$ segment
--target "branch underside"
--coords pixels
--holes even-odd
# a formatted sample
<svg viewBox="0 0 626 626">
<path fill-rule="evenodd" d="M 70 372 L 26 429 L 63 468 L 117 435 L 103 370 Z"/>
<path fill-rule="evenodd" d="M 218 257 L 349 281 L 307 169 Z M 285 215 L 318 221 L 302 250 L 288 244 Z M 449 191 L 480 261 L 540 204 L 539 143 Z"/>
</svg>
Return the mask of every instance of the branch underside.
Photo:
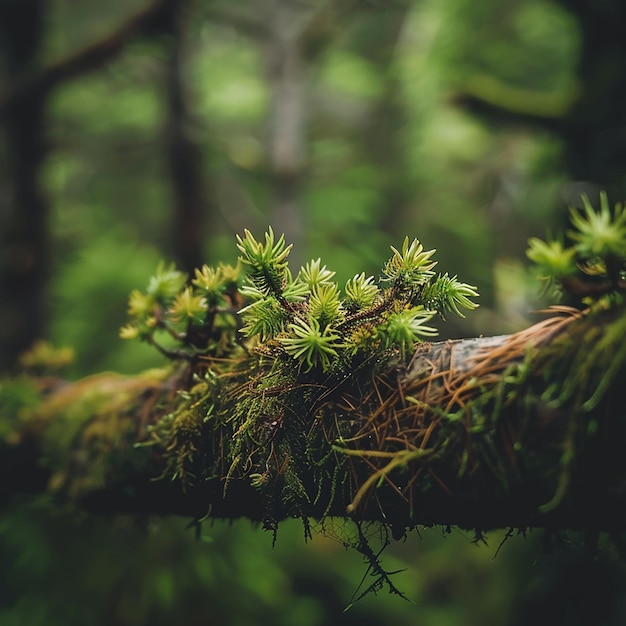
<svg viewBox="0 0 626 626">
<path fill-rule="evenodd" d="M 626 440 L 626 421 L 619 393 L 626 369 L 626 351 L 622 346 L 626 323 L 621 309 L 589 315 L 561 307 L 552 316 L 519 333 L 508 336 L 420 344 L 410 361 L 364 362 L 339 379 L 321 380 L 296 374 L 290 379 L 278 377 L 267 354 L 223 363 L 214 360 L 165 372 L 149 372 L 135 378 L 101 375 L 59 388 L 45 396 L 40 406 L 13 414 L 10 432 L 4 438 L 1 468 L 5 475 L 3 497 L 20 491 L 48 492 L 98 513 L 150 513 L 222 518 L 246 517 L 274 528 L 282 518 L 345 516 L 383 522 L 396 534 L 417 525 L 454 525 L 475 529 L 539 527 L 621 532 L 626 528 L 626 464 L 622 453 Z M 20 385 L 36 385 L 22 379 Z"/>
</svg>

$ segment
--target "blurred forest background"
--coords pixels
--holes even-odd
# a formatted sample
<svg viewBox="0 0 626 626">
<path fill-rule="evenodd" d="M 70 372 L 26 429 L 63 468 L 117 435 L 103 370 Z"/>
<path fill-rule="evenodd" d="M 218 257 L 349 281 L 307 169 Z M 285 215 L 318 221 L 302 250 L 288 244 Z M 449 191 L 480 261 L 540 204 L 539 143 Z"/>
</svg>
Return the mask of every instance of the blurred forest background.
<svg viewBox="0 0 626 626">
<path fill-rule="evenodd" d="M 0 0 L 0 370 L 12 371 L 20 354 L 41 336 L 77 351 L 68 376 L 77 377 L 104 370 L 133 373 L 162 363 L 154 350 L 117 339 L 130 289 L 143 288 L 161 258 L 189 271 L 202 263 L 235 262 L 234 235 L 248 228 L 259 236 L 270 224 L 293 244 L 294 266 L 318 256 L 344 280 L 363 270 L 373 275 L 406 234 L 438 250 L 439 268 L 479 287 L 481 307 L 462 322 L 450 322 L 442 336 L 509 333 L 527 325 L 542 301 L 523 260 L 527 238 L 564 227 L 569 207 L 605 188 L 614 202 L 626 192 L 626 4 L 619 0 L 161 0 Z M 592 558 L 581 546 L 550 554 L 537 531 L 507 541 L 494 559 L 504 533 L 490 534 L 488 547 L 472 545 L 473 534 L 432 528 L 390 546 L 382 563 L 390 569 L 408 569 L 393 579 L 415 605 L 386 594 L 371 595 L 342 615 L 366 570 L 360 556 L 344 549 L 342 539 L 355 532 L 342 522 L 305 545 L 298 522 L 282 524 L 274 551 L 270 536 L 244 522 L 204 524 L 200 543 L 182 520 L 95 519 L 30 500 L 6 504 L 0 519 L 0 625 L 276 624 L 517 625 L 534 623 L 617 624 L 626 623 L 626 578 L 623 567 L 606 556 Z"/>
</svg>

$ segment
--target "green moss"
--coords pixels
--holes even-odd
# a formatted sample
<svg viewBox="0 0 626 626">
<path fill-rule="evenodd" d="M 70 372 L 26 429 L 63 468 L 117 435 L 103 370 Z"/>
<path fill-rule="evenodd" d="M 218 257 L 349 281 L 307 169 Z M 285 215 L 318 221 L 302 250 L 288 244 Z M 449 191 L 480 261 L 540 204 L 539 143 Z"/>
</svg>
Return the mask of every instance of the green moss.
<svg viewBox="0 0 626 626">
<path fill-rule="evenodd" d="M 41 387 L 35 379 L 24 375 L 13 378 L 0 379 L 0 440 L 12 444 L 19 430 L 19 424 L 26 419 L 33 409 L 41 403 Z"/>
<path fill-rule="evenodd" d="M 28 415 L 29 429 L 41 430 L 42 463 L 51 473 L 49 487 L 51 491 L 63 491 L 74 497 L 100 486 L 104 486 L 111 475 L 116 458 L 125 447 L 142 437 L 142 429 L 147 426 L 137 419 L 143 412 L 144 408 L 163 392 L 163 384 L 172 374 L 170 368 L 160 370 L 150 370 L 137 377 L 128 377 L 112 374 L 102 374 L 86 378 L 56 391 L 51 397 L 32 410 Z"/>
<path fill-rule="evenodd" d="M 542 351 L 532 363 L 535 376 L 541 376 L 544 383 L 543 401 L 548 409 L 562 416 L 564 425 L 561 444 L 558 482 L 554 495 L 540 510 L 545 513 L 555 510 L 567 497 L 577 497 L 568 492 L 593 488 L 603 490 L 626 478 L 608 469 L 611 456 L 622 454 L 619 448 L 626 432 L 626 417 L 615 381 L 626 379 L 626 310 L 623 305 L 609 306 L 603 301 L 587 312 L 586 318 L 572 327 L 570 332 L 558 338 Z M 574 476 L 578 482 L 574 485 Z"/>
<path fill-rule="evenodd" d="M 219 390 L 215 376 L 208 371 L 202 380 L 198 381 L 189 391 L 180 391 L 174 409 L 166 414 L 154 425 L 149 428 L 151 443 L 159 445 L 164 451 L 167 461 L 164 475 L 183 481 L 183 485 L 205 479 L 211 476 L 214 465 L 210 440 Z"/>
</svg>

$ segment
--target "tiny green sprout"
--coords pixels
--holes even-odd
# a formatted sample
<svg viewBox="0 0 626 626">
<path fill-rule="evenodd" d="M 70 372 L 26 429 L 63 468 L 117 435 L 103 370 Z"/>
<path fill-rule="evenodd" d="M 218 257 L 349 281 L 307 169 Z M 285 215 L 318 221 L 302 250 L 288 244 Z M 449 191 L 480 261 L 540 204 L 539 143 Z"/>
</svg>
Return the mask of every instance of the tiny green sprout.
<svg viewBox="0 0 626 626">
<path fill-rule="evenodd" d="M 300 302 L 306 299 L 306 297 L 310 295 L 310 290 L 307 285 L 299 280 L 292 280 L 291 274 L 287 267 L 286 274 L 286 280 L 282 295 L 285 301 L 293 303 L 296 302 Z"/>
<path fill-rule="evenodd" d="M 325 266 L 321 266 L 321 259 L 319 258 L 315 260 L 312 260 L 300 269 L 297 279 L 306 284 L 311 291 L 316 287 L 323 285 L 329 285 L 333 284 L 332 279 L 335 275 L 336 272 L 328 270 Z"/>
<path fill-rule="evenodd" d="M 222 275 L 224 282 L 228 285 L 234 285 L 238 284 L 241 274 L 241 264 L 238 262 L 235 266 L 224 263 L 219 263 L 218 268 Z"/>
<path fill-rule="evenodd" d="M 293 336 L 280 337 L 279 341 L 287 353 L 302 364 L 306 362 L 309 370 L 319 364 L 325 370 L 330 367 L 331 357 L 338 357 L 338 350 L 343 347 L 339 333 L 328 324 L 322 331 L 319 323 L 314 317 L 306 321 L 300 319 L 289 325 L 289 329 Z"/>
<path fill-rule="evenodd" d="M 367 277 L 363 272 L 346 281 L 345 290 L 345 303 L 346 309 L 353 312 L 371 307 L 379 296 L 380 290 L 374 281 L 374 277 L 371 276 Z"/>
<path fill-rule="evenodd" d="M 129 295 L 128 310 L 128 314 L 134 317 L 140 318 L 144 318 L 152 313 L 155 301 L 153 296 L 141 292 L 137 289 L 133 289 Z"/>
<path fill-rule="evenodd" d="M 266 297 L 268 298 L 258 299 L 239 311 L 244 324 L 240 331 L 247 337 L 252 337 L 258 334 L 261 341 L 265 341 L 274 337 L 283 330 L 287 319 L 287 313 L 275 297 Z"/>
<path fill-rule="evenodd" d="M 275 236 L 271 225 L 265 235 L 265 243 L 258 242 L 249 230 L 244 229 L 244 239 L 237 235 L 237 246 L 244 255 L 243 262 L 254 267 L 258 265 L 273 264 L 280 264 L 285 265 L 287 257 L 293 245 L 285 246 L 284 235 L 281 235 L 279 239 L 275 243 Z"/>
<path fill-rule="evenodd" d="M 195 269 L 195 277 L 192 281 L 192 284 L 208 293 L 216 292 L 221 288 L 224 283 L 221 267 L 215 268 L 210 267 L 205 264 L 201 269 Z"/>
<path fill-rule="evenodd" d="M 576 265 L 575 256 L 576 252 L 574 248 L 565 248 L 563 242 L 559 240 L 553 240 L 545 241 L 534 237 L 529 240 L 529 247 L 526 253 L 529 259 L 536 264 L 540 278 L 548 280 L 558 280 L 564 277 L 572 275 L 576 273 Z"/>
<path fill-rule="evenodd" d="M 586 304 L 615 297 L 626 289 L 626 214 L 619 203 L 612 212 L 605 192 L 600 193 L 600 209 L 595 211 L 587 196 L 582 197 L 584 211 L 570 210 L 570 217 L 574 229 L 567 232 L 574 245 L 567 247 L 561 240 L 550 240 L 546 242 L 536 238 L 530 238 L 527 253 L 528 258 L 536 264 L 539 277 L 562 288 L 566 292 L 579 298 Z"/>
<path fill-rule="evenodd" d="M 226 273 L 223 265 L 219 265 L 216 269 L 205 264 L 201 269 L 195 269 L 195 277 L 191 282 L 194 287 L 205 297 L 208 305 L 213 306 L 224 303 L 224 299 L 222 295 L 229 283 L 236 282 L 237 272 Z"/>
<path fill-rule="evenodd" d="M 570 211 L 572 225 L 576 229 L 568 233 L 575 244 L 575 250 L 583 256 L 600 257 L 614 256 L 626 257 L 626 213 L 623 209 L 621 204 L 616 204 L 613 213 L 609 207 L 608 198 L 606 192 L 600 192 L 600 210 L 596 211 L 586 195 L 581 196 L 585 211 L 581 212 L 574 209 Z"/>
<path fill-rule="evenodd" d="M 422 245 L 417 238 L 409 244 L 409 238 L 405 237 L 401 252 L 391 245 L 393 255 L 385 265 L 383 272 L 387 279 L 391 280 L 403 287 L 413 287 L 421 285 L 427 282 L 434 274 L 431 270 L 436 265 L 437 261 L 430 261 L 436 250 L 434 249 L 425 252 Z"/>
<path fill-rule="evenodd" d="M 281 294 L 289 276 L 288 272 L 287 259 L 293 244 L 286 246 L 283 234 L 276 242 L 272 227 L 265 234 L 265 243 L 257 241 L 251 233 L 246 228 L 243 239 L 237 234 L 237 247 L 243 255 L 239 260 L 250 268 L 250 273 L 248 277 L 253 286 L 265 295 L 276 294 Z"/>
<path fill-rule="evenodd" d="M 419 341 L 422 337 L 435 337 L 438 333 L 437 329 L 424 325 L 434 316 L 435 312 L 424 310 L 422 306 L 417 306 L 390 313 L 387 317 L 386 321 L 379 328 L 379 334 L 382 336 L 385 347 L 398 346 L 403 354 L 408 350 L 412 349 L 415 343 Z"/>
<path fill-rule="evenodd" d="M 134 338 L 146 339 L 152 336 L 158 324 L 157 319 L 154 314 L 143 314 L 139 316 L 134 316 L 134 323 L 129 323 L 125 325 L 120 329 L 119 334 L 120 338 L 125 339 L 136 339 Z"/>
<path fill-rule="evenodd" d="M 129 340 L 139 337 L 140 333 L 139 328 L 135 325 L 129 323 L 120 328 L 119 335 L 120 338 Z"/>
<path fill-rule="evenodd" d="M 203 296 L 195 295 L 191 287 L 187 286 L 183 291 L 177 294 L 168 312 L 173 321 L 179 323 L 190 323 L 198 325 L 202 324 L 205 318 L 208 307 L 207 301 Z"/>
<path fill-rule="evenodd" d="M 311 316 L 317 320 L 322 328 L 326 327 L 330 323 L 335 322 L 342 314 L 342 307 L 338 289 L 336 284 L 323 284 L 313 288 L 311 297 L 309 301 L 309 312 Z"/>
<path fill-rule="evenodd" d="M 184 286 L 187 280 L 187 275 L 175 269 L 174 263 L 167 267 L 161 262 L 158 266 L 154 276 L 150 279 L 147 290 L 147 294 L 151 296 L 157 301 L 161 303 L 168 303 L 172 301 L 177 294 Z"/>
<path fill-rule="evenodd" d="M 425 286 L 421 294 L 421 299 L 429 310 L 437 311 L 445 320 L 445 316 L 448 312 L 452 312 L 462 318 L 466 317 L 460 308 L 472 310 L 480 306 L 469 298 L 478 296 L 477 287 L 458 281 L 456 276 L 451 277 L 446 273 L 437 277 L 435 281 Z"/>
</svg>

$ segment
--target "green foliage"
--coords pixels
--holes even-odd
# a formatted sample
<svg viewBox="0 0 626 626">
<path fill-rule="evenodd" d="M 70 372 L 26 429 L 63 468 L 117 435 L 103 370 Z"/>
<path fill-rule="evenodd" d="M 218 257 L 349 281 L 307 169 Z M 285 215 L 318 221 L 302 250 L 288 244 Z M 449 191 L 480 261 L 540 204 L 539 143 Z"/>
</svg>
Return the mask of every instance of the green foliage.
<svg viewBox="0 0 626 626">
<path fill-rule="evenodd" d="M 329 324 L 321 330 L 320 323 L 314 316 L 307 320 L 299 320 L 289 325 L 288 329 L 293 336 L 280 337 L 279 341 L 287 353 L 299 362 L 306 362 L 308 369 L 319 364 L 324 371 L 331 367 L 331 359 L 338 356 L 338 351 L 342 346 L 339 333 Z"/>
<path fill-rule="evenodd" d="M 574 230 L 570 232 L 571 239 L 575 242 L 575 251 L 585 260 L 598 258 L 605 259 L 612 256 L 626 257 L 626 215 L 621 204 L 616 204 L 613 213 L 609 207 L 608 198 L 606 192 L 600 192 L 600 210 L 596 211 L 587 196 L 582 197 L 584 212 L 571 209 L 571 218 Z"/>
<path fill-rule="evenodd" d="M 476 288 L 458 281 L 456 276 L 451 277 L 446 273 L 437 277 L 433 282 L 428 284 L 422 291 L 421 298 L 429 309 L 435 309 L 443 318 L 445 313 L 452 312 L 461 317 L 465 317 L 461 309 L 471 310 L 477 307 L 469 298 L 478 296 Z"/>
<path fill-rule="evenodd" d="M 187 279 L 186 275 L 176 270 L 173 264 L 166 268 L 165 263 L 160 263 L 155 274 L 151 277 L 146 291 L 148 295 L 161 304 L 167 304 L 173 300 L 185 284 Z"/>
<path fill-rule="evenodd" d="M 292 246 L 285 246 L 283 236 L 277 242 L 271 229 L 265 235 L 264 243 L 258 242 L 247 230 L 244 238 L 238 238 L 238 247 L 244 255 L 241 260 L 250 270 L 241 292 L 255 301 L 241 311 L 246 336 L 259 335 L 264 348 L 276 348 L 308 369 L 318 368 L 327 373 L 346 367 L 346 357 L 366 356 L 373 351 L 397 350 L 404 355 L 425 337 L 434 337 L 438 331 L 426 324 L 437 312 L 442 316 L 450 310 L 462 316 L 461 308 L 472 309 L 478 306 L 468 298 L 478 296 L 475 288 L 446 275 L 435 277 L 433 256 L 436 250 L 425 251 L 419 240 L 405 237 L 401 250 L 392 247 L 393 254 L 384 267 L 380 282 L 362 273 L 347 281 L 343 297 L 338 285 L 332 280 L 335 274 L 322 265 L 319 258 L 305 264 L 293 280 L 286 260 Z"/>
<path fill-rule="evenodd" d="M 323 457 L 329 452 L 319 420 L 312 429 L 313 407 L 326 401 L 324 390 L 340 390 L 347 384 L 358 395 L 371 388 L 373 377 L 391 361 L 409 359 L 418 342 L 437 335 L 437 329 L 427 324 L 436 316 L 475 308 L 476 288 L 444 275 L 435 276 L 434 250 L 425 251 L 418 239 L 405 238 L 401 249 L 394 248 L 378 280 L 361 272 L 347 281 L 343 293 L 334 279 L 335 274 L 318 258 L 305 264 L 294 276 L 287 263 L 291 247 L 270 228 L 259 241 L 248 230 L 236 242 L 241 255 L 237 267 L 201 268 L 190 283 L 175 268 L 160 265 L 146 292 L 132 291 L 129 304 L 130 323 L 122 329 L 122 336 L 146 340 L 172 359 L 191 361 L 195 385 L 189 392 L 181 393 L 176 408 L 151 428 L 151 443 L 161 446 L 167 460 L 167 474 L 186 483 L 226 475 L 225 490 L 232 478 L 246 479 L 261 493 L 267 508 L 265 527 L 276 531 L 277 521 L 287 516 L 302 517 L 307 535 L 310 531 L 302 510 L 313 497 L 311 485 L 305 483 L 312 463 L 324 467 Z M 317 485 L 325 484 L 333 499 L 346 466 L 341 460 L 333 478 L 321 477 Z M 165 332 L 175 346 L 165 348 L 156 335 Z M 246 275 L 240 280 L 240 269 L 246 269 Z M 375 368 L 363 366 L 371 360 Z"/>
<path fill-rule="evenodd" d="M 189 285 L 186 276 L 171 266 L 160 265 L 144 293 L 132 291 L 129 302 L 130 323 L 120 331 L 123 338 L 138 337 L 151 343 L 173 358 L 192 358 L 213 353 L 219 348 L 231 354 L 237 343 L 238 323 L 234 314 L 241 316 L 241 331 L 263 355 L 283 356 L 294 361 L 295 367 L 330 373 L 344 369 L 348 361 L 363 358 L 376 351 L 399 352 L 404 358 L 422 338 L 437 336 L 437 329 L 425 324 L 438 314 L 442 317 L 450 311 L 463 317 L 462 309 L 474 309 L 478 305 L 469 298 L 478 296 L 476 288 L 445 275 L 434 276 L 434 250 L 425 251 L 419 240 L 406 237 L 400 250 L 392 247 L 393 254 L 384 267 L 379 281 L 362 273 L 346 281 L 343 296 L 332 272 L 317 258 L 304 265 L 294 278 L 288 264 L 291 247 L 270 228 L 259 241 L 246 229 L 243 237 L 237 236 L 237 246 L 242 255 L 237 268 L 220 265 L 216 269 L 205 266 L 195 272 L 195 278 Z M 176 340 L 178 350 L 165 349 L 154 337 L 160 329 Z M 216 342 L 215 335 L 220 318 L 230 333 Z M 239 285 L 239 267 L 247 269 L 243 284 Z M 232 307 L 245 299 L 250 302 L 238 311 Z"/>
<path fill-rule="evenodd" d="M 566 248 L 561 240 L 556 239 L 545 241 L 538 238 L 531 238 L 529 241 L 529 248 L 527 251 L 528 258 L 535 263 L 540 279 L 551 281 L 560 281 L 567 277 L 575 274 L 577 270 L 575 260 L 575 249 L 572 247 Z"/>
<path fill-rule="evenodd" d="M 570 215 L 573 228 L 569 232 L 570 246 L 557 238 L 546 241 L 536 238 L 530 238 L 527 255 L 535 264 L 538 276 L 551 286 L 583 299 L 589 303 L 605 297 L 620 297 L 626 288 L 626 213 L 618 202 L 611 212 L 606 193 L 601 192 L 599 210 L 595 210 L 587 196 L 582 196 L 583 212 L 571 208 Z"/>
<path fill-rule="evenodd" d="M 595 209 L 587 196 L 582 196 L 583 210 L 570 210 L 572 229 L 568 231 L 569 246 L 560 239 L 545 241 L 534 238 L 529 241 L 528 257 L 535 263 L 539 276 L 558 291 L 589 306 L 584 315 L 593 316 L 596 324 L 576 327 L 567 336 L 558 338 L 531 365 L 536 372 L 543 372 L 546 379 L 552 381 L 542 395 L 542 400 L 553 410 L 559 410 L 567 417 L 562 449 L 558 486 L 551 500 L 540 508 L 545 513 L 554 510 L 566 497 L 577 464 L 577 438 L 587 435 L 590 441 L 598 437 L 599 421 L 589 414 L 598 410 L 602 402 L 606 402 L 613 382 L 626 371 L 626 351 L 623 340 L 626 329 L 626 319 L 623 313 L 624 293 L 626 289 L 626 216 L 620 203 L 610 210 L 607 193 L 600 192 L 599 209 Z M 607 442 L 616 437 L 604 433 Z"/>
<path fill-rule="evenodd" d="M 237 235 L 237 246 L 243 254 L 241 260 L 250 270 L 248 278 L 255 291 L 263 296 L 276 295 L 281 295 L 287 285 L 288 275 L 288 267 L 287 258 L 292 246 L 286 246 L 283 234 L 276 243 L 273 231 L 270 227 L 266 234 L 264 243 L 257 242 L 253 235 L 246 229 L 244 239 Z"/>
<path fill-rule="evenodd" d="M 155 274 L 150 279 L 146 291 L 133 290 L 129 296 L 128 313 L 131 321 L 120 330 L 120 336 L 125 339 L 139 338 L 153 345 L 168 358 L 194 360 L 203 355 L 210 354 L 221 357 L 235 348 L 236 334 L 234 314 L 239 303 L 238 292 L 239 268 L 221 264 L 216 268 L 205 266 L 195 270 L 195 278 L 189 283 L 187 275 L 175 269 L 174 265 L 166 266 L 160 263 Z"/>
<path fill-rule="evenodd" d="M 346 310 L 353 313 L 361 309 L 367 309 L 372 306 L 378 297 L 380 292 L 379 287 L 375 284 L 372 276 L 366 277 L 365 273 L 363 272 L 346 282 L 344 303 Z"/>
<path fill-rule="evenodd" d="M 398 346 L 403 356 L 423 337 L 428 336 L 433 337 L 437 335 L 437 329 L 424 325 L 434 316 L 434 312 L 428 311 L 424 311 L 422 306 L 407 308 L 403 308 L 388 314 L 383 324 L 379 327 L 378 332 L 382 338 L 384 347 L 389 347 Z"/>
<path fill-rule="evenodd" d="M 394 254 L 386 264 L 383 271 L 386 278 L 391 281 L 401 289 L 414 289 L 426 283 L 434 274 L 431 270 L 437 263 L 430 260 L 436 250 L 424 251 L 421 243 L 416 239 L 409 243 L 409 238 L 405 237 L 401 252 L 392 246 Z"/>
<path fill-rule="evenodd" d="M 523 86 L 524 103 L 533 92 L 567 96 L 575 85 L 580 33 L 575 14 L 556 2 L 449 1 L 417 3 L 353 3 L 347 12 L 324 9 L 313 29 L 317 54 L 306 59 L 315 106 L 310 109 L 310 158 L 301 205 L 307 207 L 307 255 L 333 255 L 333 262 L 347 277 L 362 269 L 373 274 L 390 237 L 418 228 L 423 240 L 436 241 L 444 267 L 463 269 L 464 280 L 480 285 L 481 296 L 489 305 L 495 231 L 509 253 L 524 236 L 527 216 L 544 224 L 562 185 L 561 144 L 550 134 L 483 123 L 450 95 L 488 74 L 499 79 L 496 87 Z M 54 281 L 53 341 L 77 347 L 77 374 L 106 369 L 137 371 L 153 365 L 153 350 L 136 342 L 115 342 L 119 301 L 156 266 L 155 251 L 140 258 L 121 254 L 120 233 L 133 242 L 149 242 L 171 255 L 171 189 L 164 167 L 163 125 L 167 114 L 163 85 L 168 59 L 161 44 L 169 45 L 170 36 L 134 42 L 116 61 L 55 91 L 49 118 L 52 149 L 46 167 L 47 194 L 53 203 L 54 248 L 60 255 L 55 271 L 74 264 Z M 207 233 L 207 253 L 226 259 L 228 231 L 261 218 L 272 183 L 263 142 L 273 90 L 262 67 L 264 57 L 256 41 L 217 16 L 222 7 L 201 3 L 189 14 L 193 25 L 181 59 L 193 116 L 192 132 L 200 136 L 209 188 L 220 191 L 221 212 L 212 213 L 218 228 Z M 141 2 L 104 4 L 53 2 L 46 8 L 46 49 L 43 58 L 55 61 L 122 23 Z M 288 328 L 291 313 L 269 297 L 253 304 L 273 311 L 249 317 L 245 335 L 265 341 Z M 257 535 L 238 553 L 222 560 L 230 566 L 205 583 L 196 600 L 228 578 L 228 570 L 250 563 Z M 366 321 L 350 329 L 351 351 L 364 353 L 381 334 Z M 343 304 L 347 315 L 370 307 L 382 297 L 372 276 L 373 293 L 352 306 L 346 283 Z M 271 557 L 235 577 L 235 584 L 267 581 L 257 573 L 275 565 Z M 148 336 L 181 348 L 185 342 L 164 330 L 149 331 Z M 272 602 L 287 602 L 290 576 L 272 590 Z M 458 580 L 440 567 L 435 587 L 456 588 Z M 53 574 L 51 586 L 40 584 L 52 599 L 68 595 Z M 153 570 L 133 571 L 127 605 L 134 605 L 133 586 Z M 470 596 L 485 603 L 494 596 L 476 590 L 455 604 L 466 607 Z M 241 3 L 242 18 L 258 14 L 258 4 Z M 174 335 L 185 335 L 183 319 L 167 321 Z M 100 234 L 113 232 L 120 225 L 106 250 L 96 241 Z M 236 334 L 234 319 L 220 312 L 221 323 Z M 41 622 L 63 619 L 44 606 Z M 85 555 L 109 533 L 106 528 L 88 544 Z M 499 188 L 497 213 L 482 208 L 492 205 L 494 187 Z M 226 621 L 242 608 L 227 602 Z M 407 7 L 401 28 L 388 26 Z M 295 619 L 280 605 L 281 620 L 301 623 Z M 222 545 L 236 535 L 232 528 L 219 539 Z M 104 623 L 119 620 L 107 615 L 108 605 L 100 612 Z M 326 563 L 316 580 L 329 580 Z M 432 621 L 441 620 L 441 607 L 434 607 Z M 199 326 L 195 319 L 190 325 L 199 343 Z M 62 576 L 85 570 L 80 563 Z M 51 572 L 66 558 L 60 551 Z M 180 582 L 190 570 L 184 566 L 177 575 Z M 243 588 L 240 598 L 256 597 Z M 218 307 L 205 293 L 209 309 Z M 307 577 L 300 588 L 313 588 Z M 398 106 L 388 114 L 389 100 Z M 24 594 L 25 606 L 35 597 Z M 218 603 L 229 595 L 216 593 Z M 33 587 L 25 576 L 24 589 Z"/>
</svg>

